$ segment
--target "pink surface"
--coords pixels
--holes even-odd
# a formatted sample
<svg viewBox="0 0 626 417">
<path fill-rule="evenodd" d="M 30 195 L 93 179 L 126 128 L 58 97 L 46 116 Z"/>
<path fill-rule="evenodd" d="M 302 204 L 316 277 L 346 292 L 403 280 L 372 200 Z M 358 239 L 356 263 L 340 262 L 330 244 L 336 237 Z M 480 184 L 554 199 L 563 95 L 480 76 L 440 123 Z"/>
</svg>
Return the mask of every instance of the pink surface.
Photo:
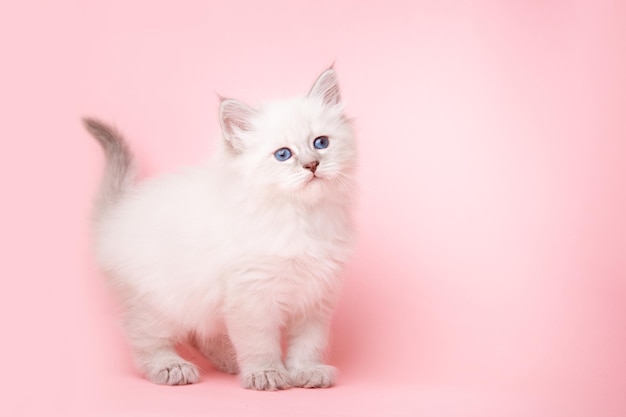
<svg viewBox="0 0 626 417">
<path fill-rule="evenodd" d="M 2 138 L 1 295 L 3 350 L 0 415 L 127 416 L 549 416 L 626 416 L 626 3 L 618 1 L 484 1 L 308 1 L 123 1 L 89 2 L 61 0 L 5 2 L 0 7 L 0 114 Z M 87 221 L 90 203 L 101 174 L 103 158 L 94 141 L 82 130 L 78 118 L 86 113 L 114 121 L 129 137 L 147 175 L 203 160 L 213 149 L 218 132 L 216 92 L 250 102 L 305 93 L 319 72 L 335 60 L 349 114 L 356 118 L 362 157 L 362 194 L 358 216 L 362 236 L 357 254 L 347 270 L 345 295 L 337 312 L 330 359 L 342 372 L 336 389 L 261 393 L 241 390 L 235 378 L 208 371 L 199 386 L 157 387 L 139 378 L 133 370 L 112 301 L 89 253 Z"/>
</svg>

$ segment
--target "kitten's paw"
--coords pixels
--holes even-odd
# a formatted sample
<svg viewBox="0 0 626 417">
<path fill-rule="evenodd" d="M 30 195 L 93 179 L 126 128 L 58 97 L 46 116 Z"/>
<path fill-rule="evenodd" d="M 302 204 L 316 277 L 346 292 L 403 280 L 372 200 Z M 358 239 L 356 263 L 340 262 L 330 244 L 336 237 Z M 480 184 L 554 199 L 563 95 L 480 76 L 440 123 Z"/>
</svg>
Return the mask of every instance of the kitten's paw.
<svg viewBox="0 0 626 417">
<path fill-rule="evenodd" d="M 292 385 L 295 387 L 310 388 L 327 388 L 333 386 L 335 383 L 335 379 L 337 370 L 333 366 L 325 365 L 316 365 L 310 367 L 293 369 L 290 373 Z"/>
<path fill-rule="evenodd" d="M 158 367 L 152 370 L 148 373 L 148 377 L 152 382 L 163 385 L 183 385 L 196 383 L 199 381 L 200 377 L 198 370 L 193 364 L 181 361 L 182 362 L 172 363 L 164 367 Z"/>
<path fill-rule="evenodd" d="M 244 373 L 241 376 L 242 384 L 244 388 L 257 390 L 272 391 L 286 389 L 290 387 L 289 379 L 289 375 L 285 370 L 269 369 L 267 370 L 261 370 Z"/>
</svg>

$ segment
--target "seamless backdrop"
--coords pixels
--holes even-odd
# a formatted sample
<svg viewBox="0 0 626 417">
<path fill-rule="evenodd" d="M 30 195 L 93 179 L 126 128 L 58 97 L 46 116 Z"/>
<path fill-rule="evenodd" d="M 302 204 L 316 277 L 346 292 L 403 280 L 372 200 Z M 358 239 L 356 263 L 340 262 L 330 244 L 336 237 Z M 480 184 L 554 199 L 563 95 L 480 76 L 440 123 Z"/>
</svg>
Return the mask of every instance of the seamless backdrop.
<svg viewBox="0 0 626 417">
<path fill-rule="evenodd" d="M 626 77 L 626 3 L 619 1 L 385 1 L 321 0 L 304 2 L 279 0 L 146 1 L 8 1 L 0 4 L 0 185 L 2 192 L 0 223 L 0 306 L 2 366 L 0 414 L 15 416 L 450 416 L 617 417 L 626 415 Z M 94 115 L 114 123 L 128 136 L 146 177 L 205 159 L 219 139 L 216 93 L 255 105 L 265 99 L 304 94 L 319 73 L 335 61 L 348 113 L 355 119 L 361 153 L 358 251 L 345 273 L 345 293 L 335 318 L 330 359 L 341 371 L 337 388 L 263 393 L 241 390 L 235 377 L 216 374 L 209 365 L 200 385 L 162 388 L 142 380 L 132 368 L 114 304 L 89 251 L 89 209 L 103 166 L 101 151 L 78 123 L 82 115 Z"/>
</svg>

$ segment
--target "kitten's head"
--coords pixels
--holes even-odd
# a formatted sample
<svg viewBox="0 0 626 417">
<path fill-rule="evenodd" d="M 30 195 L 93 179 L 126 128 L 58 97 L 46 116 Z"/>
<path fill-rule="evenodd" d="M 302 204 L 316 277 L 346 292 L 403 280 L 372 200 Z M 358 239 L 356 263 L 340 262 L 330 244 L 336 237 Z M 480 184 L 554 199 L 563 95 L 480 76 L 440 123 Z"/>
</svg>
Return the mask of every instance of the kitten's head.
<svg viewBox="0 0 626 417">
<path fill-rule="evenodd" d="M 330 68 L 321 74 L 306 97 L 268 103 L 256 110 L 236 100 L 223 99 L 220 106 L 220 120 L 223 132 L 226 158 L 235 169 L 236 174 L 252 188 L 277 198 L 312 203 L 329 199 L 340 199 L 351 191 L 356 160 L 356 152 L 352 128 L 343 111 L 337 77 L 334 69 Z"/>
</svg>

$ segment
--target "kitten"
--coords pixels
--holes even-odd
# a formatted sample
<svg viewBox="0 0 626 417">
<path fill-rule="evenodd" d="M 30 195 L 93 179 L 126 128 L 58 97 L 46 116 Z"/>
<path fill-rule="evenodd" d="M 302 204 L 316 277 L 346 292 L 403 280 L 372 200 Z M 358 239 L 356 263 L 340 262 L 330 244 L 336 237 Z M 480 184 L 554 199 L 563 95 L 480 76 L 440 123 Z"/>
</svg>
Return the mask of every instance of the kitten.
<svg viewBox="0 0 626 417">
<path fill-rule="evenodd" d="M 107 156 L 106 172 L 96 204 L 94 225 L 96 258 L 118 292 L 125 310 L 125 325 L 137 366 L 149 380 L 159 384 L 175 385 L 199 382 L 199 368 L 180 357 L 174 347 L 179 343 L 191 343 L 221 371 L 239 375 L 244 388 L 263 390 L 285 389 L 291 386 L 312 388 L 333 386 L 336 370 L 323 362 L 331 315 L 340 287 L 339 271 L 351 252 L 354 230 L 351 219 L 356 151 L 351 124 L 344 114 L 336 72 L 331 68 L 322 73 L 306 97 L 268 103 L 256 110 L 234 99 L 221 99 L 219 115 L 223 136 L 220 149 L 207 164 L 137 183 L 133 157 L 119 132 L 94 119 L 83 119 L 87 129 L 101 144 Z M 282 350 L 283 335 L 287 342 L 285 355 Z"/>
</svg>

